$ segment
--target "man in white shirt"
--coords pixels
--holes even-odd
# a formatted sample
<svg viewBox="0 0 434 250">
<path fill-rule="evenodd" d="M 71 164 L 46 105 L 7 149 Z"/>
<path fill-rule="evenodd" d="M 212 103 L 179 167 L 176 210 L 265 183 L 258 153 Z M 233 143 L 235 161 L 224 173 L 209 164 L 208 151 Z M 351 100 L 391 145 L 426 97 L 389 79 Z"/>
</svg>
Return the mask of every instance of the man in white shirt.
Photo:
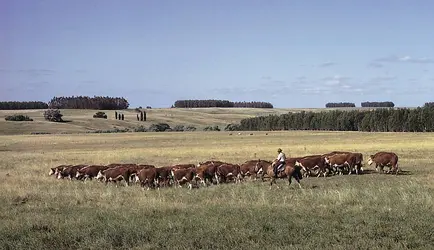
<svg viewBox="0 0 434 250">
<path fill-rule="evenodd" d="M 284 167 L 286 158 L 285 154 L 283 153 L 281 148 L 280 148 L 277 150 L 278 154 L 277 159 L 276 157 L 277 162 L 274 167 L 273 172 L 274 170 L 274 177 L 277 178 L 277 176 L 278 170 L 279 170 Z"/>
</svg>

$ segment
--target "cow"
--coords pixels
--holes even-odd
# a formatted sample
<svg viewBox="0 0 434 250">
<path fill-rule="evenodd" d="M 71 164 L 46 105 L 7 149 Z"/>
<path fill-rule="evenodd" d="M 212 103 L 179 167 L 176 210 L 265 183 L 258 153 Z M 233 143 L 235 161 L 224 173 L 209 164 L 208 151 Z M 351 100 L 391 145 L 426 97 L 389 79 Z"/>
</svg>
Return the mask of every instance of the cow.
<svg viewBox="0 0 434 250">
<path fill-rule="evenodd" d="M 252 179 L 252 175 L 256 181 L 257 177 L 257 173 L 258 174 L 255 170 L 256 164 L 262 160 L 259 159 L 257 160 L 249 160 L 240 165 L 240 171 L 242 178 L 245 178 L 247 176 L 251 179 Z"/>
<path fill-rule="evenodd" d="M 144 164 L 138 164 L 138 165 L 131 167 L 130 168 L 131 172 L 130 177 L 129 176 L 131 182 L 136 182 L 134 181 L 138 179 L 136 177 L 138 173 L 138 172 L 142 170 L 142 169 L 155 168 L 155 166 L 154 165 Z"/>
<path fill-rule="evenodd" d="M 381 172 L 384 172 L 383 168 L 388 165 L 389 169 L 387 172 L 388 173 L 395 171 L 396 176 L 397 175 L 399 170 L 398 163 L 398 157 L 396 153 L 392 152 L 378 152 L 375 154 L 370 156 L 368 160 L 368 164 L 371 165 L 375 162 L 375 167 L 377 172 L 378 171 L 378 167 L 380 167 Z"/>
<path fill-rule="evenodd" d="M 68 167 L 67 167 L 63 169 L 63 170 L 58 173 L 57 177 L 58 179 L 69 178 L 69 180 L 72 180 L 74 178 L 76 178 L 76 174 L 78 170 L 87 166 L 89 165 L 73 165 Z"/>
<path fill-rule="evenodd" d="M 348 161 L 349 154 L 343 153 L 341 154 L 334 154 L 330 156 L 326 156 L 325 159 L 326 162 L 335 173 L 338 172 L 340 176 L 344 172 L 342 171 L 347 170 L 351 173 L 351 167 L 349 162 Z"/>
<path fill-rule="evenodd" d="M 215 176 L 217 180 L 217 183 L 224 183 L 232 179 L 237 183 L 241 182 L 242 177 L 241 175 L 240 166 L 236 164 L 222 164 L 216 168 Z"/>
<path fill-rule="evenodd" d="M 363 155 L 364 154 L 355 152 L 356 153 L 351 153 L 348 155 L 347 162 L 349 163 L 350 171 L 349 169 L 349 174 L 351 174 L 353 170 L 354 170 L 357 175 L 362 172 L 363 172 Z"/>
<path fill-rule="evenodd" d="M 52 168 L 51 167 L 48 175 L 54 175 L 55 178 L 57 178 L 60 172 L 64 170 L 66 168 L 71 166 L 73 165 L 59 165 L 59 166 Z"/>
<path fill-rule="evenodd" d="M 306 177 L 310 176 L 314 171 L 318 178 L 322 173 L 325 178 L 329 171 L 328 166 L 325 159 L 326 158 L 321 155 L 311 155 L 313 156 L 308 156 L 301 158 L 297 158 L 294 165 L 295 166 L 301 167 L 304 171 L 304 176 Z"/>
<path fill-rule="evenodd" d="M 197 166 L 194 164 L 176 164 L 178 165 L 174 165 L 173 164 L 172 169 L 178 170 L 176 169 L 185 169 L 194 168 Z"/>
<path fill-rule="evenodd" d="M 170 181 L 172 177 L 171 174 L 172 166 L 164 166 L 166 167 L 161 167 L 155 168 L 156 172 L 156 180 L 158 187 L 165 186 L 167 186 L 166 187 L 171 185 Z"/>
<path fill-rule="evenodd" d="M 108 169 L 109 167 L 110 166 L 98 165 L 90 165 L 77 170 L 76 175 L 76 179 L 84 179 L 85 182 L 88 179 L 92 180 L 94 178 L 98 175 L 99 171 Z"/>
<path fill-rule="evenodd" d="M 144 189 L 146 185 L 148 188 L 146 189 L 154 188 L 156 187 L 157 179 L 157 169 L 159 168 L 143 168 L 142 170 L 138 171 L 137 175 L 135 177 L 136 182 L 139 182 L 141 187 Z"/>
<path fill-rule="evenodd" d="M 196 168 L 194 167 L 190 168 L 172 168 L 171 173 L 172 174 L 175 187 L 181 187 L 183 184 L 188 183 L 189 190 L 190 189 L 192 189 L 192 182 L 195 178 L 196 174 Z"/>
<path fill-rule="evenodd" d="M 130 177 L 134 170 L 132 169 L 134 166 L 133 164 L 131 165 L 123 165 L 102 170 L 99 171 L 96 178 L 99 180 L 103 180 L 106 184 L 109 182 L 114 182 L 117 187 L 117 182 L 120 181 L 124 180 L 126 186 L 129 186 L 130 178 Z"/>
<path fill-rule="evenodd" d="M 207 181 L 212 184 L 214 183 L 214 178 L 216 185 L 218 180 L 215 177 L 215 175 L 217 167 L 226 163 L 219 161 L 206 161 L 208 162 L 201 163 L 197 166 L 195 179 L 200 181 L 204 186 L 207 186 Z"/>
</svg>

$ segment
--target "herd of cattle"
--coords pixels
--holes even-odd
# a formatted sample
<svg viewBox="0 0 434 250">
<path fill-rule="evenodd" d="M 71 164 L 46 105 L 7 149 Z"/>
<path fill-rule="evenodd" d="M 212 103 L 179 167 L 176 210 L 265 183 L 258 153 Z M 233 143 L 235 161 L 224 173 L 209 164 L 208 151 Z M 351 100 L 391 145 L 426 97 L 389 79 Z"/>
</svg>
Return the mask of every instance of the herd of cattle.
<svg viewBox="0 0 434 250">
<path fill-rule="evenodd" d="M 273 171 L 276 161 L 259 160 L 250 160 L 240 164 L 235 164 L 219 161 L 208 161 L 197 164 L 181 164 L 163 167 L 155 167 L 154 165 L 136 164 L 83 165 L 61 165 L 50 169 L 49 175 L 53 175 L 59 179 L 67 178 L 81 180 L 96 179 L 106 183 L 111 182 L 116 183 L 122 181 L 128 186 L 131 182 L 135 183 L 139 183 L 141 187 L 154 188 L 173 186 L 179 187 L 185 185 L 191 188 L 200 184 L 207 186 L 211 184 L 216 184 L 232 182 L 239 183 L 247 178 L 254 179 L 260 177 L 263 182 L 265 177 L 270 178 L 270 185 L 276 182 Z M 359 174 L 363 172 L 363 157 L 362 153 L 335 151 L 330 153 L 319 155 L 312 155 L 300 157 L 287 158 L 285 167 L 279 171 L 277 177 L 287 179 L 290 185 L 293 177 L 300 186 L 300 180 L 304 177 L 315 176 L 319 177 L 340 174 Z M 383 172 L 383 167 L 389 167 L 387 173 L 392 172 L 398 173 L 398 156 L 392 152 L 379 152 L 369 156 L 367 163 L 370 165 L 375 164 L 375 170 Z"/>
</svg>

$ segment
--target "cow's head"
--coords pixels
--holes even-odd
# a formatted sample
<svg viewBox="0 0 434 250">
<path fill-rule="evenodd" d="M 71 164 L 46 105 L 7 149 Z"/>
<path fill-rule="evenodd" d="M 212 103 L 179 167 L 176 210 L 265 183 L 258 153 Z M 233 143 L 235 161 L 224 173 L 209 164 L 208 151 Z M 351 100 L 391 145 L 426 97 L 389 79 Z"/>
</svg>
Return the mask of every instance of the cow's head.
<svg viewBox="0 0 434 250">
<path fill-rule="evenodd" d="M 372 165 L 373 161 L 373 155 L 369 155 L 371 156 L 369 157 L 367 163 L 369 164 L 367 165 Z"/>
<path fill-rule="evenodd" d="M 330 162 L 329 157 L 324 157 L 324 160 L 326 164 L 330 164 Z"/>
<path fill-rule="evenodd" d="M 204 185 L 206 185 L 204 175 L 205 177 L 204 171 L 205 173 L 205 169 L 203 168 L 198 168 L 200 169 L 196 169 L 194 177 L 195 180 L 198 181 Z"/>
<path fill-rule="evenodd" d="M 57 169 L 55 168 L 50 168 L 49 175 L 51 175 L 55 174 Z"/>
</svg>

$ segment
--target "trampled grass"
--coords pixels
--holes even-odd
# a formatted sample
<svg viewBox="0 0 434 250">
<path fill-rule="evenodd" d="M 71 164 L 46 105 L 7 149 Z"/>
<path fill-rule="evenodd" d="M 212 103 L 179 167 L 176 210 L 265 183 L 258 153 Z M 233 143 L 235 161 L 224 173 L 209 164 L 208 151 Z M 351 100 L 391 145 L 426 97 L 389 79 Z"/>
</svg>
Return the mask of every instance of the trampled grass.
<svg viewBox="0 0 434 250">
<path fill-rule="evenodd" d="M 227 132 L 151 133 L 0 136 L 0 246 L 5 249 L 195 249 L 352 249 L 432 249 L 434 242 L 434 161 L 431 157 L 434 152 L 434 135 L 428 133 L 293 132 L 256 132 L 231 135 Z M 241 184 L 226 184 L 190 190 L 186 188 L 173 188 L 145 191 L 136 186 L 124 187 L 91 182 L 59 180 L 47 175 L 50 166 L 85 163 L 106 164 L 114 162 L 150 163 L 159 166 L 216 159 L 238 163 L 254 158 L 273 159 L 279 146 L 289 157 L 343 150 L 362 152 L 365 157 L 380 150 L 397 152 L 403 172 L 398 176 L 373 173 L 373 167 L 367 166 L 365 175 L 335 176 L 324 178 L 306 178 L 302 180 L 303 190 L 293 183 L 290 187 L 284 179 L 277 182 L 281 188 L 269 190 L 269 182 L 247 181 Z"/>
</svg>

